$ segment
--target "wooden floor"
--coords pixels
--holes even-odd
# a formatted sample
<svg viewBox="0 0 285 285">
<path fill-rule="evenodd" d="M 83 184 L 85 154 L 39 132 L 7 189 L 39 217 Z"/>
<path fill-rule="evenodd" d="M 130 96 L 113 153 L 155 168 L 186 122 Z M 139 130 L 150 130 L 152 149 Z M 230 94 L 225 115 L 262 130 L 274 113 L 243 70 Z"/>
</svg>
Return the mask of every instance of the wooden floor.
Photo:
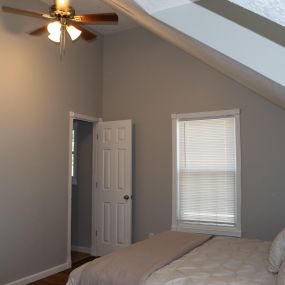
<svg viewBox="0 0 285 285">
<path fill-rule="evenodd" d="M 77 267 L 85 263 L 94 259 L 96 258 L 94 257 L 93 257 L 88 254 L 73 252 L 72 253 L 72 264 L 73 264 L 72 268 L 56 274 L 51 276 L 29 284 L 32 285 L 64 285 L 67 283 L 68 277 L 71 271 Z"/>
<path fill-rule="evenodd" d="M 90 256 L 90 254 L 79 252 L 73 251 L 72 250 L 71 255 L 72 264 L 75 265 L 78 263 L 83 261 L 89 258 Z"/>
</svg>

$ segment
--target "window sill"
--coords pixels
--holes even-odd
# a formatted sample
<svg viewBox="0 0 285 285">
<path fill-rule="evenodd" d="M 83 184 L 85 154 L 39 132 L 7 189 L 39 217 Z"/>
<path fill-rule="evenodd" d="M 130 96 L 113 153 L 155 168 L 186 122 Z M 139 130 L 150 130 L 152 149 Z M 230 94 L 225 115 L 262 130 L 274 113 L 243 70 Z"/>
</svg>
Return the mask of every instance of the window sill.
<svg viewBox="0 0 285 285">
<path fill-rule="evenodd" d="M 210 225 L 200 225 L 188 223 L 179 223 L 175 225 L 172 225 L 171 229 L 177 231 L 188 232 L 199 233 L 215 235 L 228 236 L 237 237 L 241 237 L 241 229 L 237 227 L 214 226 Z"/>
</svg>

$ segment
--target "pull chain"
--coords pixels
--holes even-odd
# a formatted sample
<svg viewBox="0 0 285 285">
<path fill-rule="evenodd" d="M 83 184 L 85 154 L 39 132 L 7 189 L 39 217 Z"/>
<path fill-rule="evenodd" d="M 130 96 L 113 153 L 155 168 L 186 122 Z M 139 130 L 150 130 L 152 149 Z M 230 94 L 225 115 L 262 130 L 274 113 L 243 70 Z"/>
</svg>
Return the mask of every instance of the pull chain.
<svg viewBox="0 0 285 285">
<path fill-rule="evenodd" d="M 62 59 L 65 54 L 66 40 L 66 21 L 65 19 L 61 19 L 61 26 L 60 43 L 60 59 Z"/>
</svg>

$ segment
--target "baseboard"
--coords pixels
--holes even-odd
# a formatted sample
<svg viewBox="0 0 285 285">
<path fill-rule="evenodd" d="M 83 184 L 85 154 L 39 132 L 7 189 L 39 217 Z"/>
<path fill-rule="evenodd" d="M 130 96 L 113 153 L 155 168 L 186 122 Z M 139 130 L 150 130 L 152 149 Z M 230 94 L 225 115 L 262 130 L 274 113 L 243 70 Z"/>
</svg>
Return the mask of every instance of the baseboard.
<svg viewBox="0 0 285 285">
<path fill-rule="evenodd" d="M 70 265 L 67 263 L 60 265 L 46 270 L 38 273 L 34 274 L 6 284 L 7 285 L 25 285 L 39 280 L 45 278 L 49 276 L 60 272 L 70 268 Z"/>
<path fill-rule="evenodd" d="M 84 253 L 91 254 L 91 248 L 78 246 L 71 246 L 71 250 L 74 251 L 80 252 Z"/>
</svg>

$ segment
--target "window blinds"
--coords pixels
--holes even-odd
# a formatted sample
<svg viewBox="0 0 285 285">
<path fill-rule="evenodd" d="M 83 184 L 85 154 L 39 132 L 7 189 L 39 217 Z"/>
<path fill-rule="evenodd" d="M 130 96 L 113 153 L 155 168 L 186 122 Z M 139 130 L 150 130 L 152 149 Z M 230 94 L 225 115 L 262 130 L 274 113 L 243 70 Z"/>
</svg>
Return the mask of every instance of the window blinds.
<svg viewBox="0 0 285 285">
<path fill-rule="evenodd" d="M 234 117 L 223 117 L 225 118 L 185 120 L 180 120 L 178 123 L 178 181 L 178 213 L 180 222 L 185 223 L 189 222 L 193 223 L 214 225 L 231 226 L 235 226 L 237 218 L 236 195 L 236 149 L 235 126 L 235 121 Z"/>
</svg>

